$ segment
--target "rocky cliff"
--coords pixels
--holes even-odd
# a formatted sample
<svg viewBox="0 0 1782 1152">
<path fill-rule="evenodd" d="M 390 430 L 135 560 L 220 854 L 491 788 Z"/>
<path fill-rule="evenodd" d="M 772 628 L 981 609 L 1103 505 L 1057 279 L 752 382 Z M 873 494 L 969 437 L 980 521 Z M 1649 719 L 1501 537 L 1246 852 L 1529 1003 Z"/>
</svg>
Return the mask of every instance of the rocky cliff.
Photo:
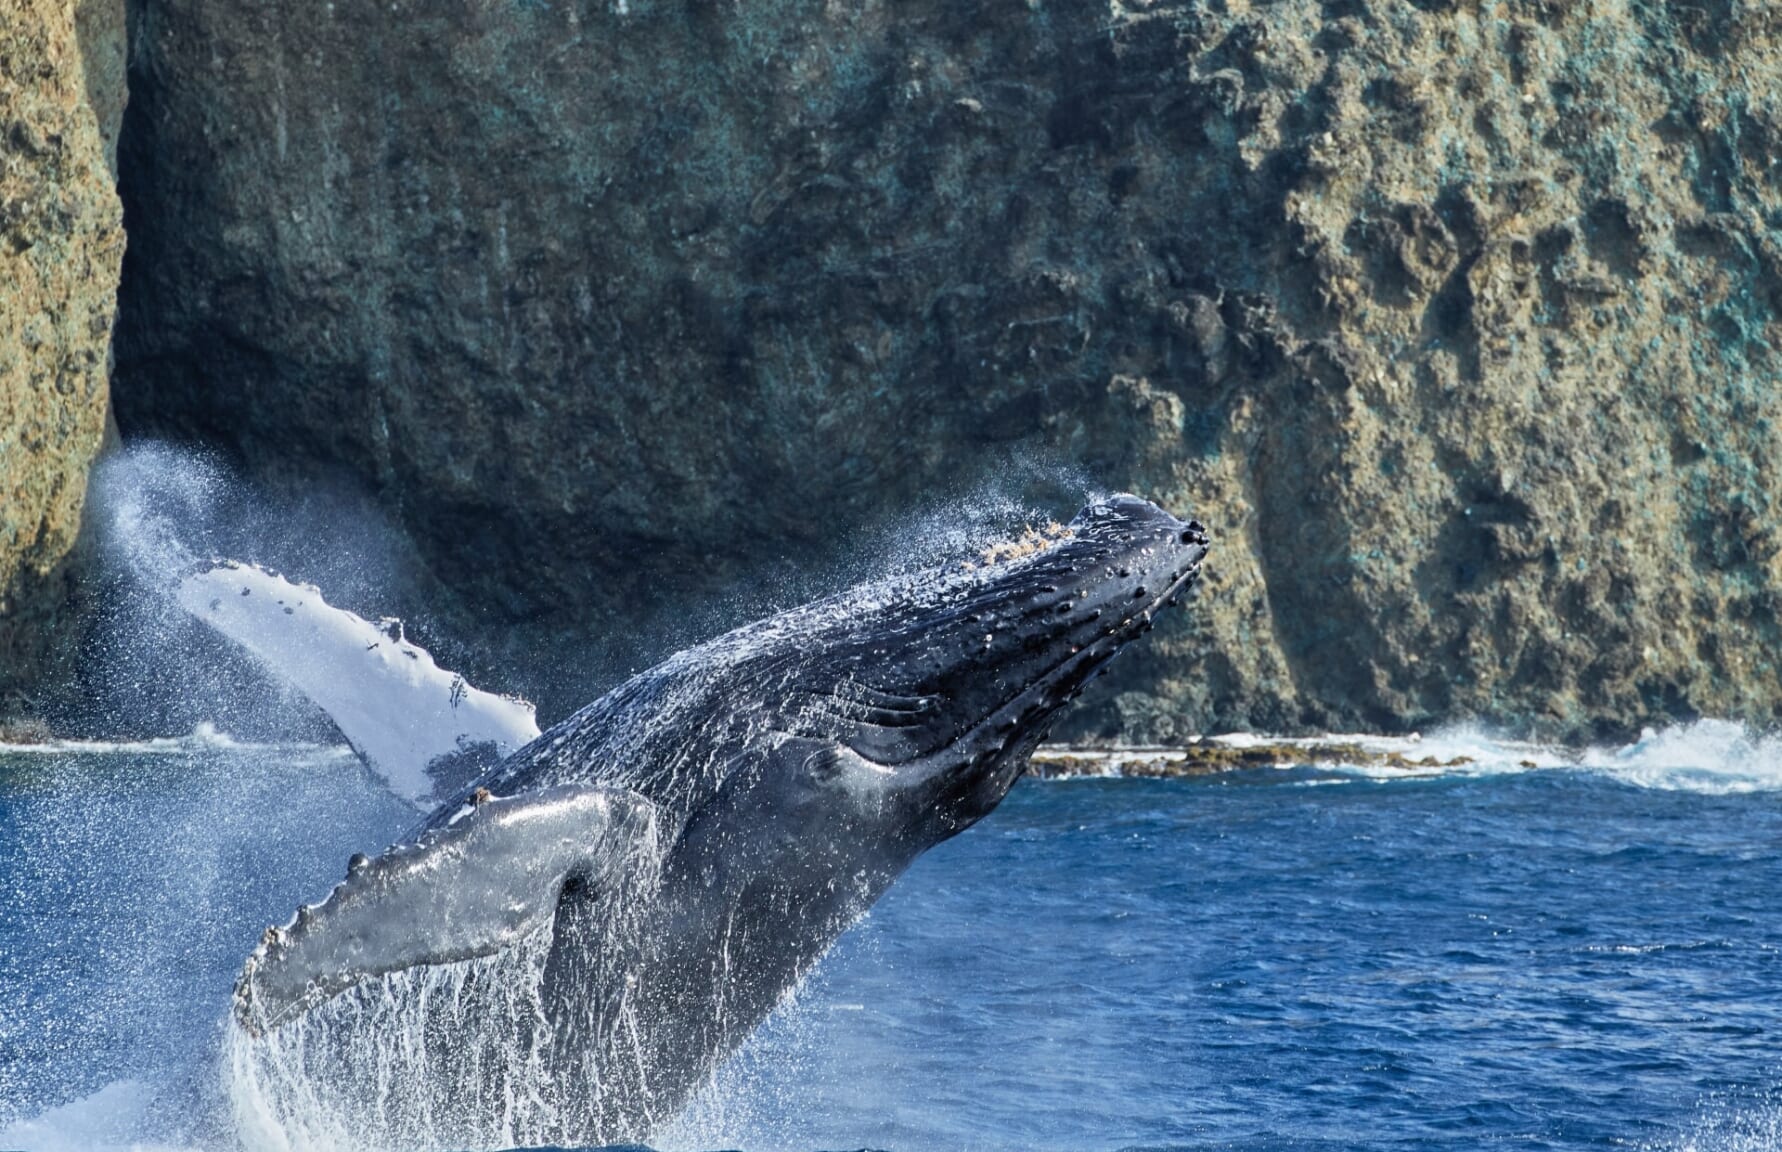
<svg viewBox="0 0 1782 1152">
<path fill-rule="evenodd" d="M 695 603 L 792 557 L 832 557 L 852 531 L 1031 459 L 1064 461 L 1208 521 L 1219 541 L 1202 606 L 1125 664 L 1082 726 L 1156 740 L 1206 728 L 1398 727 L 1476 716 L 1574 736 L 1699 711 L 1769 721 L 1779 707 L 1776 324 L 1782 300 L 1782 15 L 1742 0 L 1275 0 L 829 4 L 808 0 L 441 0 L 425 4 L 155 0 L 140 15 L 121 165 L 132 236 L 122 299 L 116 400 L 123 431 L 215 444 L 274 487 L 326 472 L 371 493 L 411 543 L 442 607 L 438 626 L 534 670 L 626 634 L 642 606 Z"/>
<path fill-rule="evenodd" d="M 107 166 L 102 121 L 115 132 L 123 95 L 123 8 L 88 2 L 78 13 L 67 0 L 0 0 L 0 715 L 32 710 L 27 697 L 41 676 L 55 631 L 68 625 L 69 558 L 79 535 L 88 468 L 100 448 L 105 424 L 108 351 L 123 242 L 119 204 Z"/>
</svg>

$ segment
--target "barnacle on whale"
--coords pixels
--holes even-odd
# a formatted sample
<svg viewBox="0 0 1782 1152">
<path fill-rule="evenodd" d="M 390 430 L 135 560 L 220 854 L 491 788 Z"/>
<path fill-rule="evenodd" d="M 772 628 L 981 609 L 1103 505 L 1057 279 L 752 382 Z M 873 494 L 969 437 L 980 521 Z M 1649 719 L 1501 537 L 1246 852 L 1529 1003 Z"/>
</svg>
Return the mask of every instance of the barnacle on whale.
<svg viewBox="0 0 1782 1152">
<path fill-rule="evenodd" d="M 979 562 L 967 562 L 968 571 L 979 566 L 1000 563 L 1033 555 L 1075 536 L 1075 530 L 1056 521 L 1049 521 L 1044 525 L 1037 527 L 1029 525 L 1018 538 L 995 542 L 981 550 Z"/>
</svg>

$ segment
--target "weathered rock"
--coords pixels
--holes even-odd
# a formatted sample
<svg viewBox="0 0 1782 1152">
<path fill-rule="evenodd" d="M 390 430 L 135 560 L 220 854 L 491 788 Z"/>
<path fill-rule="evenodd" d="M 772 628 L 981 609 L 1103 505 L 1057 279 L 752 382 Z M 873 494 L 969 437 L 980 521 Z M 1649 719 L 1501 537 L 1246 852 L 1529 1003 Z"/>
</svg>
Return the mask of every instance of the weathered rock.
<svg viewBox="0 0 1782 1152">
<path fill-rule="evenodd" d="M 0 715 L 26 709 L 21 698 L 39 679 L 57 627 L 66 627 L 67 560 L 78 538 L 88 468 L 100 446 L 106 415 L 107 359 L 123 240 L 119 203 L 107 168 L 99 124 L 91 103 L 73 7 L 67 0 L 0 0 Z M 122 77 L 122 41 L 118 40 L 115 72 Z M 103 4 L 87 5 L 97 25 Z M 121 114 L 122 87 L 112 92 Z M 114 12 L 121 33 L 122 3 Z"/>
<path fill-rule="evenodd" d="M 1031 456 L 1079 462 L 1096 478 L 1198 513 L 1219 537 L 1201 609 L 1165 626 L 1082 724 L 1158 741 L 1206 728 L 1394 727 L 1476 715 L 1573 735 L 1696 712 L 1775 718 L 1782 541 L 1774 528 L 1777 308 L 1782 305 L 1782 18 L 1755 4 L 1388 0 L 1079 4 L 579 2 L 343 4 L 160 0 L 143 8 L 122 166 L 133 231 L 120 326 L 118 408 L 124 430 L 215 443 L 275 485 L 334 469 L 369 489 L 410 538 L 440 590 L 445 631 L 500 642 L 521 671 L 633 629 L 637 606 L 706 598 L 787 555 L 821 559 L 851 530 Z"/>
<path fill-rule="evenodd" d="M 96 120 L 107 163 L 115 183 L 118 141 L 127 100 L 127 74 L 128 40 L 126 6 L 124 0 L 74 0 L 74 20 L 81 61 L 81 77 L 88 104 Z"/>
<path fill-rule="evenodd" d="M 1338 764 L 1348 767 L 1388 768 L 1410 775 L 1471 766 L 1477 762 L 1469 756 L 1413 756 L 1400 751 L 1381 751 L 1353 741 L 1247 742 L 1254 737 L 1244 737 L 1245 743 L 1230 744 L 1214 739 L 1197 739 L 1164 747 L 1131 746 L 1091 747 L 1043 745 L 1032 755 L 1027 774 L 1044 779 L 1103 777 L 1179 779 L 1213 776 L 1234 772 Z M 1520 767 L 1535 768 L 1535 762 L 1523 760 Z"/>
</svg>

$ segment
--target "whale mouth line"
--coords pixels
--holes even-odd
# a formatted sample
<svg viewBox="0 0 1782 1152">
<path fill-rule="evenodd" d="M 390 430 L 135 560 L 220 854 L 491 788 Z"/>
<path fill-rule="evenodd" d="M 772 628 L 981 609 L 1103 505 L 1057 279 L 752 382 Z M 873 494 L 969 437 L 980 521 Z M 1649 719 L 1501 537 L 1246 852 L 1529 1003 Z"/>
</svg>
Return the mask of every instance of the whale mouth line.
<svg viewBox="0 0 1782 1152">
<path fill-rule="evenodd" d="M 994 729 L 996 738 L 971 754 L 971 759 L 1005 754 L 1031 732 L 1025 721 L 1036 711 L 1053 712 L 1079 691 L 1124 648 L 1141 636 L 1156 612 L 1195 581 L 1202 567 L 1197 558 L 1157 593 L 1147 598 L 1142 608 L 1130 613 L 1095 639 L 1077 647 L 986 711 L 983 716 L 940 746 L 893 761 L 864 760 L 889 769 L 943 757 L 951 750 L 969 747 Z M 1049 698 L 1064 685 L 1070 685 L 1062 698 Z"/>
<path fill-rule="evenodd" d="M 1146 601 L 1143 608 L 1127 616 L 1098 639 L 1084 645 L 1041 673 L 991 713 L 992 717 L 1027 696 L 1067 681 L 1071 674 L 1086 664 L 1095 665 L 1090 677 L 1128 645 L 1140 637 L 1159 609 L 1196 579 L 1200 570 L 1199 560 L 1189 564 L 1183 573 Z"/>
</svg>

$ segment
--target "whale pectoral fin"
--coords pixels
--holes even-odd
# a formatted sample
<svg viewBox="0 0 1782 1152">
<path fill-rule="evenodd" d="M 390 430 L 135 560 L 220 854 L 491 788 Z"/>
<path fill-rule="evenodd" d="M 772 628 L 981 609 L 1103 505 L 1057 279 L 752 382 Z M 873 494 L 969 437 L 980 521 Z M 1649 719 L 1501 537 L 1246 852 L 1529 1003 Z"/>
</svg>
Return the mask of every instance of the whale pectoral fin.
<svg viewBox="0 0 1782 1152">
<path fill-rule="evenodd" d="M 329 717 L 370 769 L 397 795 L 424 810 L 478 772 L 539 736 L 532 704 L 475 688 L 454 672 L 439 667 L 430 654 L 403 637 L 399 621 L 373 622 L 326 602 L 319 589 L 294 583 L 257 566 L 227 561 L 183 577 L 174 593 L 177 605 L 255 657 L 275 677 L 303 693 Z"/>
<path fill-rule="evenodd" d="M 396 846 L 370 862 L 356 856 L 346 879 L 321 903 L 302 907 L 287 927 L 270 929 L 245 965 L 235 989 L 235 1013 L 242 1026 L 255 1036 L 277 1027 L 363 981 L 416 966 L 444 964 L 494 954 L 549 923 L 564 885 L 572 879 L 591 884 L 617 883 L 619 871 L 649 855 L 655 840 L 655 806 L 637 794 L 613 788 L 566 786 L 469 805 L 450 823 L 425 833 L 416 844 Z"/>
</svg>

